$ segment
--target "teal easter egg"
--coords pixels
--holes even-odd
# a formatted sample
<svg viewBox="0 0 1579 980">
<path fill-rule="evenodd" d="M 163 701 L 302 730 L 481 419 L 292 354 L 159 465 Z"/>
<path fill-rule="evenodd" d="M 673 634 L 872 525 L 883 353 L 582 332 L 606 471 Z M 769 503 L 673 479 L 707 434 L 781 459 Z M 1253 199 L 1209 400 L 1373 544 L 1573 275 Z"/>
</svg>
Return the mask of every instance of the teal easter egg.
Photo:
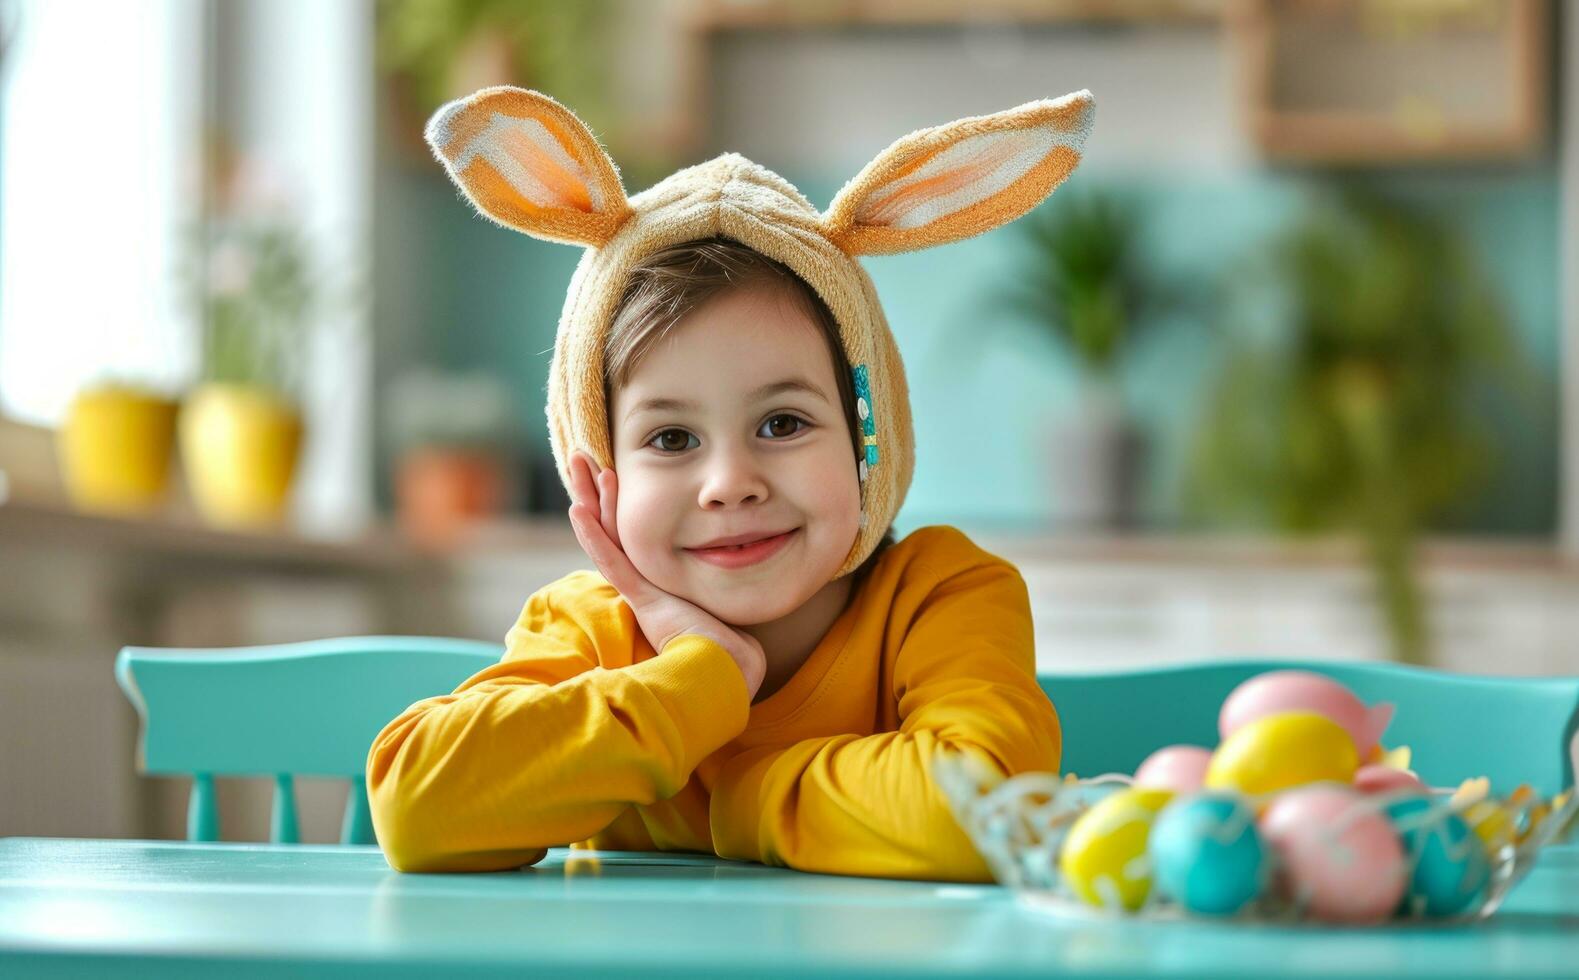
<svg viewBox="0 0 1579 980">
<path fill-rule="evenodd" d="M 1481 841 L 1462 818 L 1424 795 L 1404 799 L 1386 806 L 1386 813 L 1397 831 L 1404 847 L 1406 863 L 1414 868 L 1401 910 L 1406 914 L 1421 914 L 1434 917 L 1455 915 L 1465 911 L 1480 900 L 1490 876 L 1490 867 Z"/>
<path fill-rule="evenodd" d="M 1254 811 L 1246 800 L 1228 793 L 1207 793 L 1178 799 L 1164 809 L 1154 823 L 1149 845 L 1155 881 L 1159 887 L 1191 912 L 1207 915 L 1233 915 L 1262 893 L 1270 873 L 1269 853 L 1256 828 Z"/>
</svg>

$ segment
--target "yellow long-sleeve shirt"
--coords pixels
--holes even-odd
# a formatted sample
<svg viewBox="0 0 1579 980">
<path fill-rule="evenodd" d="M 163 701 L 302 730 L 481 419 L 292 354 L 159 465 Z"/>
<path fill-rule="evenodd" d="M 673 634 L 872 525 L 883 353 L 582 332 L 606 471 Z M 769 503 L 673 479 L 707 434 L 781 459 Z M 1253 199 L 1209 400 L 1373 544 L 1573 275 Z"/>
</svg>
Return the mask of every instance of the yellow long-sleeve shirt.
<svg viewBox="0 0 1579 980">
<path fill-rule="evenodd" d="M 738 669 L 722 646 L 694 634 L 678 637 L 656 655 L 622 597 L 596 572 L 575 572 L 533 594 L 507 637 L 505 657 L 448 694 L 417 702 L 385 727 L 369 750 L 367 783 L 376 835 L 391 865 L 401 871 L 483 871 L 533 864 L 548 846 L 576 845 L 603 849 L 696 851 L 819 872 L 985 882 L 991 878 L 930 777 L 930 760 L 939 746 L 974 748 L 1007 773 L 1058 770 L 1062 738 L 1055 712 L 1035 681 L 1032 624 L 1026 585 L 1014 566 L 984 551 L 953 527 L 917 529 L 881 556 L 808 659 L 782 688 L 753 706 Z"/>
</svg>

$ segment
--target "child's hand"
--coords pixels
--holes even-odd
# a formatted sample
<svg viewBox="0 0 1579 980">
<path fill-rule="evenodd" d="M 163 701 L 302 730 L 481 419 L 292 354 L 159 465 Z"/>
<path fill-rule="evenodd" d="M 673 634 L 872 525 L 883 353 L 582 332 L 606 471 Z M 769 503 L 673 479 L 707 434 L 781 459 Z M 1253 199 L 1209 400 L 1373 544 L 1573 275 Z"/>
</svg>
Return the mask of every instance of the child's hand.
<svg viewBox="0 0 1579 980">
<path fill-rule="evenodd" d="M 606 579 L 625 598 L 653 649 L 660 652 L 672 638 L 688 633 L 710 637 L 726 649 L 742 672 L 753 701 L 765 675 L 766 663 L 762 647 L 755 638 L 730 627 L 692 603 L 657 588 L 636 569 L 622 549 L 616 526 L 617 480 L 613 469 L 602 469 L 584 452 L 576 451 L 571 458 L 571 486 L 573 501 L 568 512 L 578 541 Z"/>
</svg>

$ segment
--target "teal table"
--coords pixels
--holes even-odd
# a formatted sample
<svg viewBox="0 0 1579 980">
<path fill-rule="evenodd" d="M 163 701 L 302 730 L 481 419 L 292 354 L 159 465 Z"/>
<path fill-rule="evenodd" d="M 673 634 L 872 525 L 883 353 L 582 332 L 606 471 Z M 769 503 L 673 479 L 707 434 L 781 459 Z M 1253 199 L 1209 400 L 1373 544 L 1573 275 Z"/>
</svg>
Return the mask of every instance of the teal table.
<svg viewBox="0 0 1579 980">
<path fill-rule="evenodd" d="M 1021 905 L 1001 888 L 810 875 L 701 857 L 555 850 L 535 869 L 484 875 L 403 875 L 390 870 L 378 850 L 366 847 L 0 838 L 0 977 L 140 975 L 167 977 L 494 975 L 592 978 L 817 977 L 1227 977 L 1579 977 L 1579 847 L 1552 848 L 1492 920 L 1470 926 L 1352 930 L 1060 919 Z"/>
</svg>

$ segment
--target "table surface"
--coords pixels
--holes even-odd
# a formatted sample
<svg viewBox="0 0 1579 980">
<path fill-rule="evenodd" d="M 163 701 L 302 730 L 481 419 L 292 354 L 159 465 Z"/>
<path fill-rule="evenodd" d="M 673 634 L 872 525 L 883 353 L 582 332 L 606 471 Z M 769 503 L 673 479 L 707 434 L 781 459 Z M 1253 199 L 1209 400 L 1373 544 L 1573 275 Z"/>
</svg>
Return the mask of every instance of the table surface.
<svg viewBox="0 0 1579 980">
<path fill-rule="evenodd" d="M 0 838 L 0 976 L 139 975 L 182 976 L 272 976 L 513 975 L 597 977 L 778 977 L 1125 976 L 1574 977 L 1579 974 L 1579 846 L 1551 847 L 1494 918 L 1467 925 L 1357 929 L 1121 920 L 1062 916 L 1031 907 L 999 887 L 814 875 L 692 855 L 554 850 L 536 867 L 491 875 L 412 875 L 393 872 L 375 847 L 35 838 Z"/>
</svg>

